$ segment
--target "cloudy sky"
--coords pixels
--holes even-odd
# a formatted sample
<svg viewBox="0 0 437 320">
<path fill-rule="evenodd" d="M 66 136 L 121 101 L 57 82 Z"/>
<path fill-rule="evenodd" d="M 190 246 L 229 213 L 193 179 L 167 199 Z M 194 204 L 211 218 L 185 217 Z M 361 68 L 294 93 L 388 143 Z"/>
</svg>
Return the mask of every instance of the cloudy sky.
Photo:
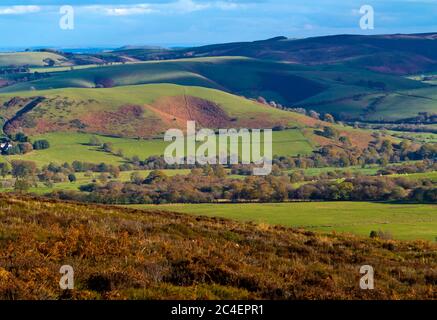
<svg viewBox="0 0 437 320">
<path fill-rule="evenodd" d="M 293 38 L 333 34 L 398 33 L 432 32 L 437 30 L 437 0 L 196 0 L 90 0 L 40 1 L 32 0 L 16 1 L 0 0 L 0 47 L 21 47 L 44 46 L 69 47 L 108 47 L 126 45 L 161 45 L 168 46 L 205 44 L 224 42 L 257 40 L 282 35 Z M 360 15 L 359 10 L 362 5 L 371 5 L 375 11 L 375 29 L 364 31 L 359 28 Z M 62 30 L 59 26 L 61 15 L 59 11 L 62 5 L 71 5 L 74 9 L 74 30 Z"/>
</svg>

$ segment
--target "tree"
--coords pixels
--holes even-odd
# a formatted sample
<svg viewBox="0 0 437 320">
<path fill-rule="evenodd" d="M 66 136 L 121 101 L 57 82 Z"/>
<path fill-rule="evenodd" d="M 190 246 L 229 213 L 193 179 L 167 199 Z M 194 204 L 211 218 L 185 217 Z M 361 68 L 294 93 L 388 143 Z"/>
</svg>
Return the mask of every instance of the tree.
<svg viewBox="0 0 437 320">
<path fill-rule="evenodd" d="M 49 141 L 45 140 L 38 140 L 33 143 L 33 149 L 36 150 L 40 150 L 47 149 L 51 146 L 50 145 Z"/>
<path fill-rule="evenodd" d="M 0 163 L 0 174 L 3 178 L 7 176 L 6 175 L 10 173 L 11 171 L 11 165 L 10 167 L 9 163 L 5 162 L 4 163 Z"/>
<path fill-rule="evenodd" d="M 157 170 L 153 170 L 144 181 L 145 184 L 152 184 L 152 183 L 164 180 L 168 177 L 166 175 L 163 171 Z"/>
<path fill-rule="evenodd" d="M 101 146 L 102 144 L 100 140 L 95 136 L 92 136 L 90 139 L 88 144 L 91 146 Z"/>
<path fill-rule="evenodd" d="M 327 137 L 328 138 L 337 139 L 339 135 L 338 131 L 335 129 L 331 127 L 327 126 L 326 125 L 323 129 L 323 136 Z"/>
<path fill-rule="evenodd" d="M 327 113 L 324 116 L 324 121 L 331 123 L 334 123 L 335 121 L 334 117 L 331 114 Z"/>
<path fill-rule="evenodd" d="M 75 175 L 75 174 L 72 173 L 68 175 L 68 180 L 72 183 L 76 181 L 77 179 Z"/>
<path fill-rule="evenodd" d="M 17 179 L 15 182 L 14 186 L 14 190 L 18 192 L 26 192 L 30 189 L 31 185 L 30 184 L 27 180 L 23 179 Z"/>
<path fill-rule="evenodd" d="M 313 118 L 318 120 L 319 118 L 320 120 L 320 114 L 313 110 L 310 110 L 308 114 L 309 116 Z"/>
<path fill-rule="evenodd" d="M 223 178 L 227 176 L 227 173 L 225 169 L 222 165 L 214 165 L 213 168 L 214 174 L 216 177 Z"/>
<path fill-rule="evenodd" d="M 109 168 L 108 172 L 115 178 L 118 178 L 120 174 L 120 169 L 116 166 L 111 165 Z"/>
<path fill-rule="evenodd" d="M 42 61 L 44 62 L 50 67 L 55 65 L 56 61 L 50 58 L 46 58 Z"/>
<path fill-rule="evenodd" d="M 122 149 L 119 149 L 116 151 L 116 155 L 120 157 L 124 157 L 123 150 Z"/>
<path fill-rule="evenodd" d="M 262 104 L 267 104 L 267 102 L 265 98 L 260 96 L 260 97 L 257 98 L 257 101 Z"/>
<path fill-rule="evenodd" d="M 110 142 L 105 142 L 102 147 L 105 152 L 112 153 L 114 150 L 113 144 Z"/>
<path fill-rule="evenodd" d="M 130 177 L 131 182 L 139 185 L 142 184 L 142 183 L 144 179 L 141 175 L 140 173 L 135 171 L 135 172 L 132 173 Z"/>
<path fill-rule="evenodd" d="M 347 146 L 351 146 L 351 143 L 349 137 L 345 136 L 341 136 L 339 139 L 339 140 L 343 145 Z"/>
<path fill-rule="evenodd" d="M 21 154 L 25 154 L 31 152 L 33 149 L 33 147 L 31 143 L 27 142 L 23 143 L 18 144 L 19 149 Z"/>
<path fill-rule="evenodd" d="M 35 162 L 22 160 L 14 160 L 11 162 L 12 166 L 12 174 L 14 177 L 21 178 L 27 177 L 34 176 L 37 168 Z"/>
<path fill-rule="evenodd" d="M 96 87 L 101 88 L 109 88 L 114 87 L 115 83 L 113 79 L 109 78 L 99 78 L 95 80 L 96 86 Z"/>
<path fill-rule="evenodd" d="M 24 133 L 20 132 L 14 135 L 16 136 L 13 137 L 13 141 L 14 140 L 18 142 L 28 142 L 28 138 Z"/>
<path fill-rule="evenodd" d="M 98 177 L 97 179 L 103 184 L 105 184 L 108 180 L 107 174 L 103 173 L 101 173 Z"/>
</svg>

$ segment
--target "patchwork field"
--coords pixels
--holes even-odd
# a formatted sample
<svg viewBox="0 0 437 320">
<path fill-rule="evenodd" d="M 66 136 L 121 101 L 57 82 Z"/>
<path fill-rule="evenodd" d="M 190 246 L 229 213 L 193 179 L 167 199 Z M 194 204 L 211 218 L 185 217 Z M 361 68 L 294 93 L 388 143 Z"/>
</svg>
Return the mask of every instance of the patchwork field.
<svg viewBox="0 0 437 320">
<path fill-rule="evenodd" d="M 129 206 L 134 208 L 163 210 L 212 217 L 221 217 L 243 221 L 252 221 L 256 223 L 262 223 L 314 230 L 326 232 L 343 232 L 356 234 L 368 237 L 371 231 L 381 231 L 386 232 L 396 239 L 421 239 L 433 241 L 437 239 L 437 205 L 388 204 L 382 203 L 350 202 L 297 203 L 261 204 L 194 204 L 152 205 L 137 205 Z"/>
<path fill-rule="evenodd" d="M 88 88 L 170 83 L 187 86 L 198 86 L 215 89 L 252 98 L 265 97 L 268 101 L 273 100 L 286 106 L 299 106 L 320 111 L 332 113 L 338 116 L 343 114 L 357 119 L 364 112 L 366 120 L 385 119 L 408 117 L 433 108 L 433 101 L 429 99 L 433 90 L 428 84 L 402 77 L 378 73 L 367 70 L 359 70 L 343 65 L 316 67 L 261 60 L 243 57 L 209 57 L 201 58 L 105 65 L 105 66 L 88 65 L 71 68 L 51 68 L 33 69 L 33 71 L 48 73 L 50 77 L 0 88 L 0 92 L 14 92 L 68 88 Z M 376 103 L 380 105 L 366 116 L 367 109 L 374 107 Z M 415 104 L 415 110 L 405 106 Z"/>
</svg>

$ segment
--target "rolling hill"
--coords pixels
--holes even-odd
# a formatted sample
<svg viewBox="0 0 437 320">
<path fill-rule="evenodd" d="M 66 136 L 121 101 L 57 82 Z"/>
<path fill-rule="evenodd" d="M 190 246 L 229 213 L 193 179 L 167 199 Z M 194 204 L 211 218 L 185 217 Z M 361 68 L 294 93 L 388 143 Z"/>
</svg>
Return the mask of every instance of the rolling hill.
<svg viewBox="0 0 437 320">
<path fill-rule="evenodd" d="M 367 110 L 375 105 L 372 100 L 375 96 L 400 94 L 413 90 L 421 90 L 429 96 L 434 87 L 429 84 L 402 77 L 355 69 L 347 66 L 307 66 L 239 57 L 213 57 L 151 62 L 121 64 L 104 66 L 81 66 L 76 70 L 53 68 L 44 70 L 45 76 L 41 79 L 13 84 L 0 89 L 2 93 L 67 88 L 106 88 L 131 85 L 168 83 L 189 86 L 198 86 L 215 89 L 251 98 L 263 97 L 270 101 L 289 107 L 302 107 L 333 114 L 338 118 L 349 120 L 354 119 L 367 120 Z M 402 108 L 401 112 L 390 113 L 391 117 L 397 120 L 416 116 L 420 112 L 427 112 L 430 108 L 430 99 L 414 99 L 414 108 Z M 385 119 L 384 109 L 388 107 L 384 105 L 385 100 L 376 108 L 372 109 L 372 116 Z"/>
<path fill-rule="evenodd" d="M 49 65 L 48 59 L 52 60 L 54 65 L 60 65 L 68 60 L 63 56 L 59 54 L 48 52 L 12 52 L 10 53 L 0 53 L 0 67 L 7 67 L 12 66 L 16 67 L 25 66 L 45 66 Z"/>
<path fill-rule="evenodd" d="M 384 73 L 399 74 L 408 74 L 437 69 L 437 33 L 432 33 L 422 34 L 368 35 L 341 35 L 317 37 L 302 39 L 288 39 L 284 36 L 260 41 L 219 44 L 176 50 L 159 51 L 146 49 L 122 50 L 116 51 L 112 53 L 128 56 L 136 57 L 142 60 L 190 57 L 233 56 L 242 56 L 266 60 L 283 61 L 296 64 L 313 65 L 336 64 L 343 64 Z"/>
<path fill-rule="evenodd" d="M 326 234 L 258 223 L 244 223 L 216 218 L 198 217 L 155 210 L 144 211 L 104 206 L 65 203 L 35 198 L 0 195 L 1 229 L 0 249 L 3 254 L 0 258 L 0 299 L 281 299 L 435 299 L 437 247 L 429 241 L 408 242 L 366 238 L 332 233 Z M 59 290 L 59 267 L 67 264 L 74 268 L 75 289 L 66 293 Z M 359 286 L 361 265 L 372 265 L 375 270 L 375 290 L 362 290 Z"/>
<path fill-rule="evenodd" d="M 11 133 L 21 131 L 31 135 L 55 132 L 80 132 L 134 138 L 151 138 L 162 135 L 168 128 L 177 128 L 186 129 L 186 120 L 195 120 L 199 127 L 214 128 L 272 128 L 279 125 L 300 130 L 312 146 L 333 142 L 313 133 L 318 126 L 331 125 L 298 113 L 282 110 L 214 89 L 170 84 L 148 84 L 150 85 L 126 86 L 102 89 L 79 89 L 75 88 L 38 91 L 30 91 L 0 95 L 0 103 L 4 105 L 0 110 L 4 123 L 4 132 Z M 339 131 L 350 138 L 354 145 L 365 147 L 372 138 L 369 131 L 353 130 L 337 126 Z"/>
</svg>

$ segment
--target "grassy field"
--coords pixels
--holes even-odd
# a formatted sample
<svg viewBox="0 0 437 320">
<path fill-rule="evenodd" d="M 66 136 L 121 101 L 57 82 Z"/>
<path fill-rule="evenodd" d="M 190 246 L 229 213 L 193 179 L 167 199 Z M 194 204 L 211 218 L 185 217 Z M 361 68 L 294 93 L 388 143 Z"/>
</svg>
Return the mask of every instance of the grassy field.
<svg viewBox="0 0 437 320">
<path fill-rule="evenodd" d="M 151 205 L 135 205 L 131 207 L 138 208 L 164 210 L 213 217 L 221 217 L 243 221 L 253 221 L 257 223 L 263 223 L 316 230 L 326 232 L 336 231 L 368 236 L 372 230 L 388 232 L 396 239 L 423 239 L 434 241 L 437 236 L 437 205 L 422 205 L 373 203 L 359 202 L 326 202 L 324 203 L 291 203 L 269 204 L 201 204 L 161 205 L 157 206 Z"/>
<path fill-rule="evenodd" d="M 93 147 L 87 145 L 92 135 L 83 134 L 55 133 L 33 137 L 33 139 L 47 139 L 50 143 L 50 148 L 45 150 L 35 150 L 25 155 L 3 156 L 9 160 L 20 159 L 32 161 L 36 162 L 39 167 L 50 163 L 51 162 L 59 164 L 62 164 L 66 162 L 70 163 L 76 160 L 80 161 L 84 161 L 97 164 L 103 162 L 109 164 L 122 164 L 123 159 L 99 150 L 98 147 Z"/>
<path fill-rule="evenodd" d="M 437 183 L 437 172 L 425 172 L 423 173 L 405 174 L 399 174 L 391 175 L 391 177 L 402 177 L 408 179 L 422 180 L 427 179 L 431 180 L 433 183 Z"/>
<path fill-rule="evenodd" d="M 43 150 L 36 150 L 24 155 L 2 156 L 8 160 L 19 159 L 23 159 L 33 161 L 40 167 L 51 162 L 61 164 L 66 162 L 70 163 L 76 160 L 93 163 L 121 164 L 125 161 L 123 158 L 104 152 L 97 147 L 87 145 L 93 135 L 81 133 L 50 133 L 36 136 L 32 136 L 32 140 L 47 139 L 50 144 L 50 148 Z M 138 156 L 141 160 L 151 156 L 156 156 L 163 155 L 168 142 L 166 142 L 162 139 L 153 139 L 147 140 L 139 139 L 117 138 L 95 135 L 102 143 L 109 142 L 113 144 L 115 152 L 119 149 L 123 151 L 123 156 L 128 157 Z M 273 154 L 284 155 L 308 154 L 312 152 L 313 148 L 310 142 L 304 137 L 300 131 L 296 130 L 289 130 L 273 133 Z"/>
<path fill-rule="evenodd" d="M 406 132 L 392 131 L 388 130 L 387 132 L 395 137 L 398 137 L 404 139 L 408 139 L 415 142 L 420 143 L 437 143 L 437 134 L 426 132 L 422 133 L 410 132 Z"/>
<path fill-rule="evenodd" d="M 395 121 L 401 119 L 413 117 L 417 116 L 419 112 L 426 112 L 433 113 L 437 105 L 436 93 L 434 88 L 422 88 L 415 90 L 405 90 L 382 94 L 378 93 L 361 96 L 355 95 L 339 101 L 334 98 L 329 102 L 325 102 L 321 105 L 312 105 L 313 102 L 317 103 L 315 99 L 302 102 L 309 104 L 314 109 L 320 112 L 329 112 L 335 115 L 346 114 L 356 119 L 360 119 L 366 121 Z M 317 98 L 322 101 L 324 98 Z"/>
<path fill-rule="evenodd" d="M 313 168 L 301 169 L 291 169 L 286 172 L 291 173 L 297 171 L 303 171 L 305 175 L 316 176 L 317 176 L 323 173 L 339 171 L 344 172 L 359 173 L 365 175 L 375 175 L 381 168 L 380 166 L 376 165 L 369 165 L 365 167 L 358 166 L 344 167 L 346 168 L 334 167 Z"/>
<path fill-rule="evenodd" d="M 23 66 L 27 65 L 34 66 L 45 66 L 48 64 L 42 60 L 46 59 L 51 59 L 55 61 L 55 63 L 61 63 L 65 58 L 60 55 L 54 53 L 46 52 L 15 52 L 13 53 L 0 53 L 0 67 L 9 66 Z"/>
</svg>

